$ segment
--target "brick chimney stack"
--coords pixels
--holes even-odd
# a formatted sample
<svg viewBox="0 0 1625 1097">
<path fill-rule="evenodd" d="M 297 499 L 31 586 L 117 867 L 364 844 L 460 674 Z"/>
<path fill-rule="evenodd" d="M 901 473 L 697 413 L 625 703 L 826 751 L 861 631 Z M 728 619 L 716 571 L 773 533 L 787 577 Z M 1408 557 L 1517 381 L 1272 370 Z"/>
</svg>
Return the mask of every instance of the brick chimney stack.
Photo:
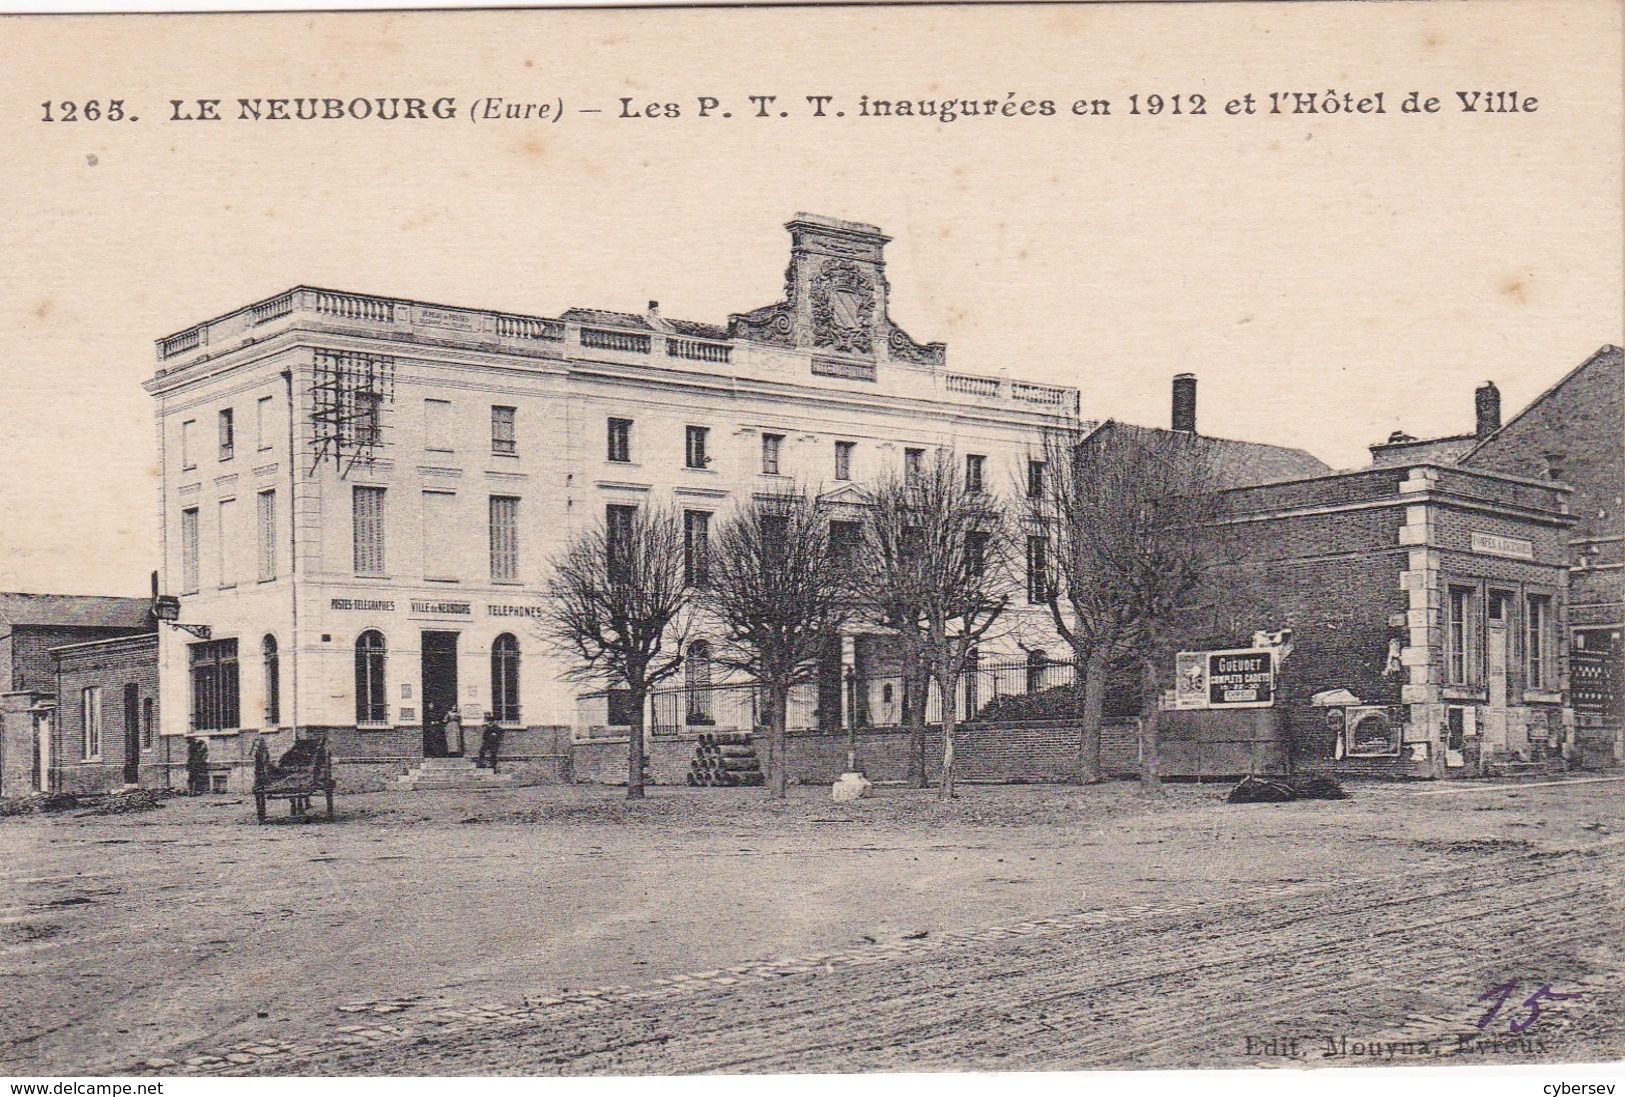
<svg viewBox="0 0 1625 1097">
<path fill-rule="evenodd" d="M 1196 409 L 1197 379 L 1193 373 L 1182 373 L 1174 376 L 1172 395 L 1172 429 L 1177 432 L 1196 433 Z"/>
<path fill-rule="evenodd" d="M 1475 391 L 1476 437 L 1482 441 L 1501 427 L 1500 393 L 1494 382 L 1490 380 Z"/>
</svg>

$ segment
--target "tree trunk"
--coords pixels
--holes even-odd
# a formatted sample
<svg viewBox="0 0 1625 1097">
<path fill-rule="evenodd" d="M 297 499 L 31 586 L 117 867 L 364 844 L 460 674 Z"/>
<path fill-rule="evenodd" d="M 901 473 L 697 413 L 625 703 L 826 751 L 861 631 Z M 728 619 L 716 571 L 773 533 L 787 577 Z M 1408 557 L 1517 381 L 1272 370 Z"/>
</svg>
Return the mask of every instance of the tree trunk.
<svg viewBox="0 0 1625 1097">
<path fill-rule="evenodd" d="M 923 670 L 916 666 L 905 670 L 905 687 L 909 696 L 909 710 L 907 724 L 909 744 L 909 776 L 911 786 L 920 790 L 928 787 L 927 744 L 927 715 L 929 688 L 929 678 Z"/>
<path fill-rule="evenodd" d="M 771 757 L 770 778 L 770 796 L 776 799 L 786 799 L 788 783 L 787 742 L 787 714 L 789 686 L 776 684 L 770 687 L 769 709 L 768 713 Z"/>
<path fill-rule="evenodd" d="M 939 784 L 939 799 L 946 801 L 955 797 L 954 779 L 956 718 L 955 713 L 955 701 L 950 683 L 943 676 L 936 679 L 942 702 L 941 722 L 943 738 L 943 762 L 941 778 Z"/>
<path fill-rule="evenodd" d="M 1148 794 L 1160 794 L 1159 728 L 1161 704 L 1161 691 L 1154 658 L 1148 657 L 1144 660 L 1142 681 L 1143 699 L 1140 739 L 1142 756 L 1141 767 L 1141 791 Z"/>
<path fill-rule="evenodd" d="M 1091 651 L 1078 662 L 1082 670 L 1083 683 L 1079 735 L 1078 770 L 1080 783 L 1088 785 L 1102 781 L 1101 763 L 1101 744 L 1104 704 L 1109 666 L 1109 660 L 1104 647 Z"/>
<path fill-rule="evenodd" d="M 646 687 L 635 687 L 630 690 L 633 713 L 632 725 L 629 731 L 627 798 L 631 800 L 644 798 L 644 773 L 645 755 L 644 751 L 647 691 Z"/>
</svg>

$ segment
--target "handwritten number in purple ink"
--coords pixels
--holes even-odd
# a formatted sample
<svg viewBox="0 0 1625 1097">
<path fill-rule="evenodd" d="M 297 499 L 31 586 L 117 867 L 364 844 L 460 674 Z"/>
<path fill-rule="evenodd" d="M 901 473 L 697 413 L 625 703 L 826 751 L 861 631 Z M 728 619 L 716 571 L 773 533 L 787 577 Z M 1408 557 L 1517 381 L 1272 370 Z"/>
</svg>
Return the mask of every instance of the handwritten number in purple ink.
<svg viewBox="0 0 1625 1097">
<path fill-rule="evenodd" d="M 1513 980 L 1491 988 L 1479 997 L 1479 1001 L 1495 998 L 1494 1004 L 1476 1024 L 1482 1030 L 1487 1028 L 1499 1013 L 1511 995 L 1518 985 L 1518 980 Z"/>
<path fill-rule="evenodd" d="M 1522 1003 L 1530 1012 L 1529 1017 L 1521 1023 L 1515 1020 L 1509 1023 L 1509 1031 L 1514 1034 L 1521 1034 L 1533 1026 L 1540 1015 L 1539 1001 L 1543 998 L 1551 1000 L 1564 1000 L 1578 997 L 1579 993 L 1564 993 L 1554 992 L 1549 985 L 1544 985 Z"/>
</svg>

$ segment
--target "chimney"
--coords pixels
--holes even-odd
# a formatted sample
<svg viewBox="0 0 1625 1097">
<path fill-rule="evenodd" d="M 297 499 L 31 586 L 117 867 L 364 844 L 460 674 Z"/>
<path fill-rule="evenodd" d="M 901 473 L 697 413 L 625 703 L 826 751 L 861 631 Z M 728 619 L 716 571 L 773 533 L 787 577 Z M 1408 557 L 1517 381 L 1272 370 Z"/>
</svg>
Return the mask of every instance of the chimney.
<svg viewBox="0 0 1625 1097">
<path fill-rule="evenodd" d="M 1196 433 L 1196 376 L 1191 373 L 1176 374 L 1173 380 L 1172 407 L 1172 429 L 1177 432 Z"/>
<path fill-rule="evenodd" d="M 1500 393 L 1494 382 L 1489 381 L 1475 391 L 1476 429 L 1476 437 L 1482 441 L 1501 427 Z"/>
</svg>

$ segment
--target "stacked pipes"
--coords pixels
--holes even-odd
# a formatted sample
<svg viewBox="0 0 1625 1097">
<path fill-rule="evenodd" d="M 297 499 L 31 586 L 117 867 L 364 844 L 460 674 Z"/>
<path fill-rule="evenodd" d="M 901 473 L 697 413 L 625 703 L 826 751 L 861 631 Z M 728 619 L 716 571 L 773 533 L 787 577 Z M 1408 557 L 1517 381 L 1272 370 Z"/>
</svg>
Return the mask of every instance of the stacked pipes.
<svg viewBox="0 0 1625 1097">
<path fill-rule="evenodd" d="M 764 776 L 749 734 L 737 732 L 725 733 L 700 733 L 694 759 L 686 781 L 689 786 L 710 787 L 760 786 L 764 784 Z"/>
</svg>

